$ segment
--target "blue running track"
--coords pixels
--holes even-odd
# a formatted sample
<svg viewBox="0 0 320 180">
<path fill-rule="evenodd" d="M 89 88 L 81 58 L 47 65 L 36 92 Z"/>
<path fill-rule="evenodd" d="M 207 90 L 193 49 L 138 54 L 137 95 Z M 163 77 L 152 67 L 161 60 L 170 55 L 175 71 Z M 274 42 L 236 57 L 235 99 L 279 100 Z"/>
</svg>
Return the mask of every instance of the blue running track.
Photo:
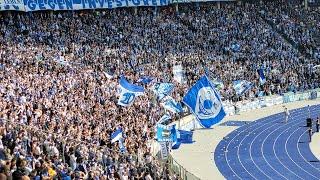
<svg viewBox="0 0 320 180">
<path fill-rule="evenodd" d="M 320 163 L 317 158 L 313 155 L 309 147 L 309 138 L 307 126 L 305 127 L 308 114 L 307 107 L 290 111 L 290 117 L 288 122 L 284 124 L 284 112 L 260 119 L 249 124 L 244 125 L 232 132 L 219 143 L 215 150 L 214 155 L 215 163 L 219 170 L 226 179 L 244 179 L 246 180 L 257 179 L 261 180 L 266 179 L 293 179 L 320 180 Z M 310 106 L 311 116 L 313 120 L 320 115 L 320 105 Z M 315 122 L 313 122 L 313 130 L 315 133 Z"/>
</svg>

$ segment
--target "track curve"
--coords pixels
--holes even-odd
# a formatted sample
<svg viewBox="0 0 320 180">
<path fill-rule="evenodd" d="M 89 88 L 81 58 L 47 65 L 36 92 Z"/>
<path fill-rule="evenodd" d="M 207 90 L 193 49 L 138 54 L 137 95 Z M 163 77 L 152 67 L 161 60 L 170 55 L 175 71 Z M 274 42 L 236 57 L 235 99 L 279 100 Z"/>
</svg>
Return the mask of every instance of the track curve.
<svg viewBox="0 0 320 180">
<path fill-rule="evenodd" d="M 225 178 L 230 179 L 305 179 L 311 180 L 316 179 L 320 179 L 320 163 L 317 158 L 313 155 L 309 147 L 309 139 L 305 120 L 308 116 L 307 107 L 289 111 L 291 114 L 288 122 L 284 124 L 284 114 L 280 113 L 263 118 L 246 125 L 240 127 L 226 136 L 217 146 L 214 153 L 214 159 L 216 165 Z M 320 115 L 320 105 L 310 106 L 311 117 L 314 119 Z"/>
</svg>

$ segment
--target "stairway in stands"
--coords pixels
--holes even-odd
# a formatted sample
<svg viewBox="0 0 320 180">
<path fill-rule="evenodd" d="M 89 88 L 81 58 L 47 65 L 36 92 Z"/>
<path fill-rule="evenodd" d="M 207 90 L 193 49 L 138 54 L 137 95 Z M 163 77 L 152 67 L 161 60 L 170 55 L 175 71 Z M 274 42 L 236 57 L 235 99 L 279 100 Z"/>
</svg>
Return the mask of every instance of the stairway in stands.
<svg viewBox="0 0 320 180">
<path fill-rule="evenodd" d="M 307 52 L 305 48 L 299 44 L 294 42 L 291 38 L 280 29 L 278 28 L 277 27 L 275 23 L 267 19 L 265 15 L 262 13 L 263 11 L 266 12 L 266 11 L 264 8 L 262 12 L 261 10 L 259 14 L 261 19 L 265 21 L 264 22 L 270 25 L 275 32 L 276 32 L 284 38 L 282 39 L 284 39 L 300 52 L 302 55 L 309 58 L 310 56 Z"/>
<path fill-rule="evenodd" d="M 275 31 L 279 34 L 289 43 L 300 52 L 303 56 L 307 58 L 311 58 L 311 54 L 309 52 L 307 48 L 302 45 L 298 43 L 296 43 L 284 32 L 280 29 L 276 27 L 278 26 L 273 22 L 267 19 L 265 15 L 261 12 L 267 12 L 267 10 L 265 9 L 261 9 L 264 11 L 260 11 L 259 16 L 260 14 L 261 19 L 263 20 L 272 27 L 274 31 Z M 310 28 L 315 26 L 315 24 L 308 22 L 306 17 L 302 17 L 298 14 L 293 11 L 289 11 L 291 12 L 287 14 L 291 14 L 293 13 L 295 18 L 297 18 L 300 22 L 304 23 L 307 27 L 311 27 Z M 312 32 L 312 36 L 314 41 L 316 42 L 316 46 L 320 47 L 320 30 L 316 30 L 315 32 Z"/>
</svg>

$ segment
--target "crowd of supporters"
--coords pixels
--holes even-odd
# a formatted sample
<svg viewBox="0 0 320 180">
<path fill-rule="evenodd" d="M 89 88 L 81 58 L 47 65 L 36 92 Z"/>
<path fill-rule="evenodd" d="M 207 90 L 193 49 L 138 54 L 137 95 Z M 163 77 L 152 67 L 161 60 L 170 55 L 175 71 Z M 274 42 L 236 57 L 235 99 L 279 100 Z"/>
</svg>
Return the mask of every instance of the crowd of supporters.
<svg viewBox="0 0 320 180">
<path fill-rule="evenodd" d="M 164 111 L 148 88 L 152 85 L 145 85 L 146 93 L 136 99 L 131 107 L 122 107 L 117 104 L 117 89 L 119 76 L 123 75 L 133 83 L 137 83 L 138 79 L 143 76 L 153 77 L 155 82 L 172 82 L 176 85 L 172 96 L 179 102 L 187 90 L 198 78 L 206 73 L 213 79 L 221 80 L 224 85 L 220 92 L 223 99 L 234 102 L 243 99 L 251 99 L 260 95 L 281 94 L 290 91 L 296 92 L 320 87 L 320 78 L 311 67 L 320 63 L 315 50 L 311 52 L 316 54 L 309 59 L 285 39 L 262 18 L 261 11 L 265 11 L 264 17 L 277 19 L 273 22 L 284 28 L 291 27 L 289 18 L 276 18 L 284 12 L 269 4 L 237 4 L 231 3 L 223 4 L 219 7 L 214 3 L 196 5 L 180 5 L 178 14 L 174 7 L 158 7 L 157 12 L 152 8 L 122 8 L 110 10 L 20 13 L 16 12 L 0 12 L 0 19 L 0 132 L 3 138 L 0 142 L 1 178 L 62 179 L 180 179 L 177 175 L 169 171 L 168 167 L 151 156 L 151 142 L 155 137 L 154 126 Z M 295 28 L 283 29 L 294 42 L 314 47 L 312 33 L 302 33 L 306 36 L 299 35 L 303 30 L 314 31 L 295 22 Z M 254 84 L 253 88 L 242 97 L 237 97 L 232 84 L 233 80 L 247 80 Z M 120 127 L 124 130 L 126 153 L 119 152 L 119 144 L 110 142 L 110 134 Z M 185 70 L 186 83 L 179 83 L 173 79 L 172 67 L 181 63 Z M 260 68 L 264 69 L 267 82 L 260 86 L 257 72 Z M 314 16 L 312 27 L 318 31 L 319 17 Z M 113 74 L 113 78 L 108 78 L 104 73 Z M 291 9 L 290 5 L 282 9 Z"/>
<path fill-rule="evenodd" d="M 305 9 L 305 6 L 301 2 L 303 1 L 297 0 L 291 1 L 291 3 L 285 3 L 281 0 L 276 0 L 261 4 L 261 8 L 265 10 L 264 16 L 275 24 L 276 28 L 282 32 L 293 42 L 296 47 L 301 49 L 305 53 L 314 58 L 318 60 L 320 59 L 320 22 L 320 9 L 316 7 L 310 7 L 309 9 Z"/>
</svg>

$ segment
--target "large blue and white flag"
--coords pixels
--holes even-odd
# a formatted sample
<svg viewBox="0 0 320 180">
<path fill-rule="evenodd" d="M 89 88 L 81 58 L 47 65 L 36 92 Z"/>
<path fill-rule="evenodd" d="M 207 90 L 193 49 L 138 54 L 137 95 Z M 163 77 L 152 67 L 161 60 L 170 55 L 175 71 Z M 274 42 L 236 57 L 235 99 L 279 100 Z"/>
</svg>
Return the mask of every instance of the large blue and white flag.
<svg viewBox="0 0 320 180">
<path fill-rule="evenodd" d="M 152 90 L 157 96 L 158 100 L 160 100 L 164 98 L 165 96 L 170 95 L 174 88 L 174 84 L 170 83 L 157 83 L 153 85 Z"/>
<path fill-rule="evenodd" d="M 119 85 L 120 83 L 120 96 L 118 102 L 119 105 L 124 106 L 130 106 L 133 102 L 136 96 L 143 95 L 144 91 L 144 88 L 140 86 L 135 85 L 130 83 L 123 77 L 121 77 L 120 80 Z"/>
<path fill-rule="evenodd" d="M 236 80 L 238 81 L 234 81 L 233 84 L 235 90 L 237 95 L 240 96 L 247 92 L 248 91 L 252 88 L 252 83 L 248 81 L 244 80 Z"/>
<path fill-rule="evenodd" d="M 111 143 L 113 143 L 117 141 L 118 141 L 123 138 L 123 136 L 122 129 L 120 128 L 118 129 L 114 132 L 111 134 Z"/>
<path fill-rule="evenodd" d="M 163 100 L 163 102 L 161 104 L 164 108 L 165 109 L 171 112 L 175 113 L 179 113 L 183 111 L 181 104 L 175 101 L 172 97 L 168 96 Z"/>
<path fill-rule="evenodd" d="M 160 142 L 173 142 L 177 137 L 176 128 L 175 130 L 175 125 L 169 126 L 167 126 L 159 124 L 155 127 L 157 128 L 157 132 L 156 137 L 157 135 L 157 141 Z"/>
<path fill-rule="evenodd" d="M 264 74 L 263 69 L 259 69 L 258 71 L 259 77 L 259 81 L 262 86 L 266 81 L 265 75 Z"/>
<path fill-rule="evenodd" d="M 171 114 L 165 113 L 160 119 L 157 123 L 158 124 L 162 124 L 166 122 L 171 119 L 173 118 L 169 115 Z"/>
<path fill-rule="evenodd" d="M 184 97 L 183 102 L 188 106 L 199 121 L 202 126 L 206 128 L 210 128 L 213 125 L 219 122 L 224 118 L 226 114 L 223 108 L 220 97 L 219 96 L 215 90 L 213 85 L 212 84 L 206 76 L 203 76 L 197 81 L 195 85 L 192 86 Z"/>
</svg>

